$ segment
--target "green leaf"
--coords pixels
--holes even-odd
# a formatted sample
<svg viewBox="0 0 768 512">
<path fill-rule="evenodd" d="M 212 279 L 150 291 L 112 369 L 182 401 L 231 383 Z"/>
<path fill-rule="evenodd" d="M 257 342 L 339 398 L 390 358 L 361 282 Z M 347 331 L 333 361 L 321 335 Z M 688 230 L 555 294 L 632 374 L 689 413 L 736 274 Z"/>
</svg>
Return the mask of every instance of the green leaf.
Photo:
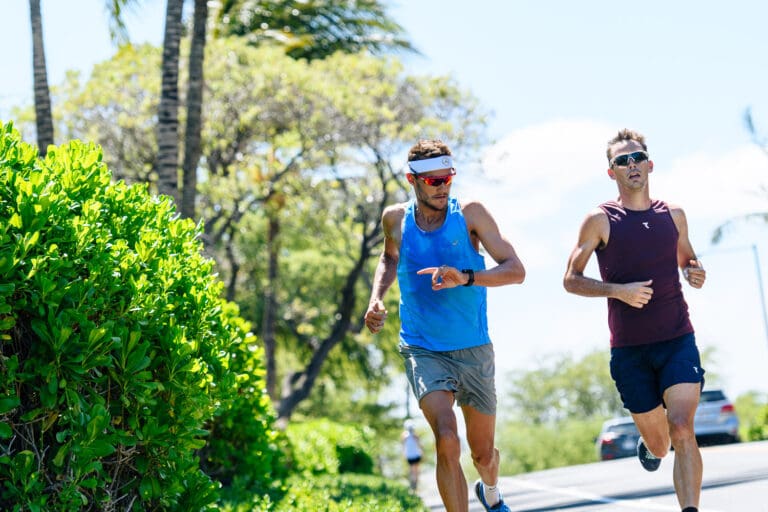
<svg viewBox="0 0 768 512">
<path fill-rule="evenodd" d="M 99 482 L 98 479 L 94 478 L 88 478 L 79 482 L 79 486 L 90 489 L 94 489 L 98 486 Z"/>
<path fill-rule="evenodd" d="M 64 461 L 69 452 L 70 448 L 70 443 L 66 443 L 60 447 L 55 456 L 53 460 L 54 465 L 60 467 L 64 465 Z"/>
<path fill-rule="evenodd" d="M 20 405 L 20 399 L 16 396 L 9 397 L 0 397 L 0 414 L 5 414 L 9 412 Z"/>
<path fill-rule="evenodd" d="M 116 451 L 114 446 L 108 442 L 104 441 L 96 440 L 88 447 L 88 451 L 91 453 L 93 457 L 99 458 L 104 457 L 110 455 Z"/>
</svg>

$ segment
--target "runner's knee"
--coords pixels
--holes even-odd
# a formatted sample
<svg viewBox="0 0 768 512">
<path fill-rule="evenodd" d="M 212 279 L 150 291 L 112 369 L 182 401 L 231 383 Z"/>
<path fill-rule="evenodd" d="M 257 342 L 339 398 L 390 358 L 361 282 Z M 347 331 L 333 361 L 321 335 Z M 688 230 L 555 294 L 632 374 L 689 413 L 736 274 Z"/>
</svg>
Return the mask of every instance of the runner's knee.
<svg viewBox="0 0 768 512">
<path fill-rule="evenodd" d="M 436 447 L 437 457 L 449 460 L 459 459 L 461 450 L 459 437 L 456 432 L 450 429 L 441 429 L 437 431 L 436 442 Z"/>
<path fill-rule="evenodd" d="M 693 439 L 695 436 L 693 424 L 686 417 L 670 415 L 668 419 L 670 435 L 671 441 L 673 445 Z"/>
<path fill-rule="evenodd" d="M 487 450 L 483 450 L 478 452 L 473 451 L 471 455 L 475 466 L 486 467 L 490 466 L 495 463 L 498 459 L 498 450 L 492 447 L 492 448 Z"/>
</svg>

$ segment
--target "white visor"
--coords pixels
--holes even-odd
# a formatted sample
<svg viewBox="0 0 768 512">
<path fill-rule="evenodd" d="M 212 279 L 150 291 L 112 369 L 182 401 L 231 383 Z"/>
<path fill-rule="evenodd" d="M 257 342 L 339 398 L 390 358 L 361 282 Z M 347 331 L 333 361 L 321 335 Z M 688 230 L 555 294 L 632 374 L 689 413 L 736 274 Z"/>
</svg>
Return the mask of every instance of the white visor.
<svg viewBox="0 0 768 512">
<path fill-rule="evenodd" d="M 443 155 L 437 157 L 421 160 L 408 161 L 408 165 L 411 172 L 417 174 L 448 168 L 454 169 L 452 157 L 447 155 Z"/>
</svg>

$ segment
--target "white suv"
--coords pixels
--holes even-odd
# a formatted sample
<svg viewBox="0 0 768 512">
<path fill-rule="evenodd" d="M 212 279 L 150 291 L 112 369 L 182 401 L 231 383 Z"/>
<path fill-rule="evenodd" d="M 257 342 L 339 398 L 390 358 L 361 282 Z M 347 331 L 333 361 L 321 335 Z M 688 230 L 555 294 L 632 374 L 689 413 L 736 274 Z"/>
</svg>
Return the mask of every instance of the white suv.
<svg viewBox="0 0 768 512">
<path fill-rule="evenodd" d="M 697 440 L 700 445 L 718 444 L 739 442 L 739 420 L 736 414 L 732 403 L 721 389 L 707 389 L 701 392 L 700 402 L 697 409 L 694 421 L 694 428 Z"/>
</svg>

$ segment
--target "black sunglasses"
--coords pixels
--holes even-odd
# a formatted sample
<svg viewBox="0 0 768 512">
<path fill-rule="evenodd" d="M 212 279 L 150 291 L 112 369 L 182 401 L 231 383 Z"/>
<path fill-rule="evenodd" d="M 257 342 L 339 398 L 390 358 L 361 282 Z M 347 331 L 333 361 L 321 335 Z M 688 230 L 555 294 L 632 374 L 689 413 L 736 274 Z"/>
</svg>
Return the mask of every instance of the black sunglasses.
<svg viewBox="0 0 768 512">
<path fill-rule="evenodd" d="M 632 159 L 635 163 L 639 163 L 648 160 L 648 154 L 644 151 L 637 151 L 632 153 L 620 155 L 615 157 L 611 162 L 611 166 L 627 166 L 629 163 L 629 159 Z"/>
</svg>

